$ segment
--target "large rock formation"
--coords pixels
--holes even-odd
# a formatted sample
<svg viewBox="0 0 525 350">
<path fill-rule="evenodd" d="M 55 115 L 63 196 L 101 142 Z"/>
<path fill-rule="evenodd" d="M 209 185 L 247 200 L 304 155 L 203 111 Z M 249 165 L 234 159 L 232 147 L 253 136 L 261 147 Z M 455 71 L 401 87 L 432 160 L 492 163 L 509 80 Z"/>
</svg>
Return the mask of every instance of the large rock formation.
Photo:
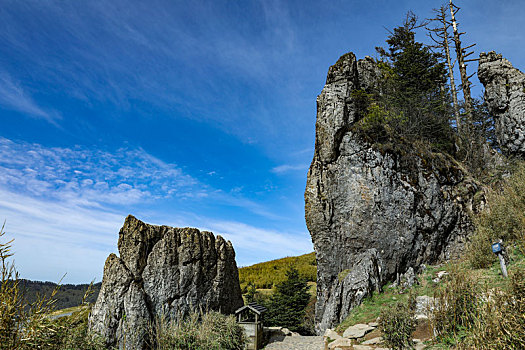
<svg viewBox="0 0 525 350">
<path fill-rule="evenodd" d="M 493 52 L 487 53 L 481 53 L 479 63 L 478 72 L 478 76 L 485 88 L 485 101 L 489 109 L 495 120 L 495 126 L 496 136 L 501 149 L 505 154 L 525 158 L 525 74 L 519 70 L 513 67 L 511 63 L 500 55 Z"/>
<path fill-rule="evenodd" d="M 357 61 L 353 53 L 342 56 L 329 70 L 325 87 L 317 100 L 317 112 L 315 153 L 308 175 L 305 197 L 305 215 L 316 253 L 318 268 L 316 319 L 318 333 L 343 321 L 352 308 L 356 306 L 370 293 L 386 283 L 397 279 L 412 267 L 416 272 L 421 265 L 457 255 L 471 229 L 468 213 L 478 186 L 468 178 L 460 166 L 449 156 L 416 149 L 412 144 L 403 144 L 404 151 L 396 151 L 396 147 L 382 147 L 370 144 L 354 129 L 359 119 L 358 102 L 352 98 L 354 90 L 373 90 L 381 73 L 370 57 Z"/>
<path fill-rule="evenodd" d="M 191 228 L 176 228 L 165 226 L 157 226 L 146 224 L 130 215 L 126 219 L 119 235 L 118 246 L 120 258 L 112 253 L 105 262 L 103 280 L 100 293 L 89 318 L 89 326 L 91 330 L 104 337 L 108 346 L 116 346 L 128 349 L 143 349 L 147 342 L 147 328 L 157 316 L 164 316 L 171 320 L 177 320 L 194 310 L 219 310 L 224 313 L 232 313 L 243 304 L 235 258 L 235 253 L 231 243 L 226 241 L 220 236 L 215 237 L 212 233 Z"/>
</svg>

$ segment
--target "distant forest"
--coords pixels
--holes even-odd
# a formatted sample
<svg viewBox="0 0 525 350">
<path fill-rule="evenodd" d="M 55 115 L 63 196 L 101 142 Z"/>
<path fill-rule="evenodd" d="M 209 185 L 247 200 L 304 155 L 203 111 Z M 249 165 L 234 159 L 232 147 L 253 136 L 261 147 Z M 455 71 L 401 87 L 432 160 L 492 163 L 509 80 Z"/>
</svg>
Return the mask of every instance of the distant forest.
<svg viewBox="0 0 525 350">
<path fill-rule="evenodd" d="M 68 284 L 61 285 L 59 290 L 55 297 L 56 300 L 55 309 L 58 310 L 78 306 L 81 304 L 83 297 L 89 286 L 89 284 L 80 284 L 78 285 Z M 32 303 L 36 301 L 39 296 L 50 296 L 58 284 L 50 282 L 33 281 L 22 279 L 20 281 L 20 288 L 24 295 L 24 296 L 28 303 Z M 100 290 L 101 284 L 100 282 L 93 285 L 93 292 L 86 301 L 90 302 L 95 302 Z"/>
</svg>

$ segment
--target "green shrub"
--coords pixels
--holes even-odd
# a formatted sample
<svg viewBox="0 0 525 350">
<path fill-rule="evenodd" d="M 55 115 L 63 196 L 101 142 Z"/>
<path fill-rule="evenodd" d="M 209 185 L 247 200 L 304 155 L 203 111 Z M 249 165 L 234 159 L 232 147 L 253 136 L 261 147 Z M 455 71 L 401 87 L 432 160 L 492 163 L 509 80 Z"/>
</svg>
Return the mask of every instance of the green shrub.
<svg viewBox="0 0 525 350">
<path fill-rule="evenodd" d="M 469 263 L 472 268 L 477 269 L 486 268 L 492 265 L 497 258 L 492 252 L 491 245 L 494 241 L 495 238 L 490 230 L 488 230 L 482 225 L 478 223 L 476 229 L 475 234 L 472 235 L 466 249 L 466 256 Z"/>
<path fill-rule="evenodd" d="M 412 348 L 412 334 L 415 330 L 416 326 L 415 315 L 415 297 L 411 294 L 406 302 L 399 302 L 393 307 L 385 308 L 381 310 L 379 326 L 383 334 L 384 341 L 387 346 L 393 349 L 408 349 Z"/>
<path fill-rule="evenodd" d="M 217 312 L 200 313 L 194 312 L 182 321 L 174 322 L 170 322 L 164 317 L 160 317 L 156 321 L 150 328 L 150 338 L 153 342 L 152 349 L 163 350 L 240 350 L 244 349 L 245 341 L 244 331 L 237 323 L 234 317 L 221 314 Z"/>
</svg>

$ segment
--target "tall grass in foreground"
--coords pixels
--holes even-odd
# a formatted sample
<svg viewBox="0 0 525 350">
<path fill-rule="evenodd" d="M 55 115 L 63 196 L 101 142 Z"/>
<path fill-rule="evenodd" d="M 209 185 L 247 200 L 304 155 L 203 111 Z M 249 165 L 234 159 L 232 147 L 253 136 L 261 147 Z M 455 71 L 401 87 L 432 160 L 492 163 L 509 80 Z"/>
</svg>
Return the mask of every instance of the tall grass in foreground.
<svg viewBox="0 0 525 350">
<path fill-rule="evenodd" d="M 501 350 L 507 350 L 525 349 L 525 268 L 517 267 L 501 287 L 489 288 L 479 288 L 471 277 L 464 271 L 460 273 L 453 273 L 451 280 L 447 283 L 441 291 L 436 293 L 436 302 L 431 317 L 434 332 L 439 342 L 458 349 Z"/>
<path fill-rule="evenodd" d="M 244 349 L 245 341 L 244 331 L 237 323 L 233 316 L 227 316 L 217 312 L 212 311 L 207 313 L 201 313 L 195 312 L 191 314 L 183 320 L 176 322 L 170 322 L 164 317 L 159 317 L 150 328 L 150 337 L 154 342 L 151 349 L 160 350 L 240 350 Z"/>
<path fill-rule="evenodd" d="M 525 269 L 521 268 L 511 273 L 510 277 L 507 281 L 507 285 L 501 290 L 495 290 L 491 293 L 487 295 L 486 302 L 482 303 L 480 307 L 479 315 L 472 324 L 470 332 L 463 342 L 459 345 L 458 349 L 501 350 L 525 349 Z"/>
<path fill-rule="evenodd" d="M 58 285 L 49 297 L 41 296 L 34 302 L 29 304 L 25 301 L 18 274 L 13 263 L 8 261 L 12 256 L 11 248 L 12 240 L 6 243 L 0 243 L 1 278 L 0 285 L 0 350 L 6 350 L 47 349 L 51 350 L 74 349 L 96 350 L 105 348 L 100 340 L 87 335 L 87 319 L 91 308 L 85 301 L 91 289 L 85 295 L 81 309 L 70 316 L 54 320 L 48 316 L 54 310 L 55 298 L 59 288 Z M 4 235 L 4 225 L 0 231 L 0 240 Z"/>
<path fill-rule="evenodd" d="M 489 190 L 487 194 L 487 198 L 488 208 L 478 215 L 474 220 L 476 230 L 467 248 L 467 258 L 472 267 L 477 268 L 485 268 L 491 265 L 496 259 L 495 255 L 491 252 L 491 244 L 496 240 L 503 239 L 505 245 L 516 244 L 525 254 L 525 162 L 519 162 L 510 177 L 506 179 L 500 188 Z"/>
<path fill-rule="evenodd" d="M 387 346 L 393 349 L 409 349 L 413 348 L 412 343 L 412 335 L 416 328 L 415 311 L 415 294 L 410 294 L 407 301 L 403 302 L 399 302 L 392 308 L 383 308 L 380 315 L 380 329 L 383 334 L 384 341 Z"/>
<path fill-rule="evenodd" d="M 435 337 L 444 343 L 451 345 L 463 339 L 481 317 L 480 310 L 482 300 L 481 295 L 481 289 L 476 282 L 467 271 L 456 268 L 450 272 L 450 277 L 446 284 L 438 288 L 434 294 L 435 300 L 430 318 L 431 323 Z"/>
</svg>

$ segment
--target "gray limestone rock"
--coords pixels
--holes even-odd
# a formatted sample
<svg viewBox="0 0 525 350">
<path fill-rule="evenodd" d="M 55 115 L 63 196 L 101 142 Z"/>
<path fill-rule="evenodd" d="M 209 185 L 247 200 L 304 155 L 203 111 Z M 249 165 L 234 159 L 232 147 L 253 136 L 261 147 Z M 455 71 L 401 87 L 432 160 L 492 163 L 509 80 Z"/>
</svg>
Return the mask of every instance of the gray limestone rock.
<svg viewBox="0 0 525 350">
<path fill-rule="evenodd" d="M 365 341 L 360 344 L 364 345 L 377 345 L 383 343 L 383 338 L 381 337 L 376 337 Z"/>
<path fill-rule="evenodd" d="M 425 296 L 417 296 L 416 299 L 415 312 L 415 316 L 417 320 L 422 319 L 428 319 L 428 315 L 434 310 L 435 304 L 435 298 L 433 297 L 428 296 L 424 295 Z"/>
<path fill-rule="evenodd" d="M 364 337 L 366 334 L 374 330 L 376 328 L 370 326 L 366 324 L 356 324 L 354 325 L 349 327 L 344 331 L 343 336 L 344 338 L 355 339 Z"/>
<path fill-rule="evenodd" d="M 335 340 L 342 338 L 339 334 L 332 329 L 327 329 L 324 334 L 323 337 L 326 341 L 326 339 Z"/>
<path fill-rule="evenodd" d="M 351 347 L 352 345 L 352 341 L 349 339 L 343 338 L 339 338 L 341 339 L 337 339 L 334 341 L 329 343 L 328 345 L 328 349 L 330 350 L 339 348 L 343 348 L 347 349 Z"/>
<path fill-rule="evenodd" d="M 402 290 L 405 290 L 412 287 L 413 285 L 418 283 L 417 275 L 416 274 L 413 267 L 409 267 L 405 273 L 401 276 L 400 281 L 400 285 Z"/>
<path fill-rule="evenodd" d="M 130 215 L 126 219 L 120 232 L 118 245 L 120 258 L 112 253 L 106 260 L 101 291 L 89 318 L 89 326 L 92 331 L 104 337 L 108 346 L 117 346 L 121 349 L 144 349 L 147 343 L 147 328 L 159 315 L 175 322 L 192 311 L 205 310 L 218 310 L 224 313 L 232 313 L 243 304 L 233 246 L 220 236 L 215 237 L 212 233 L 191 228 L 176 228 L 165 226 L 157 226 L 146 224 Z"/>
<path fill-rule="evenodd" d="M 318 272 L 316 316 L 318 334 L 344 320 L 352 308 L 360 304 L 364 297 L 406 272 L 412 266 L 417 273 L 420 265 L 457 256 L 472 229 L 468 211 L 473 209 L 473 198 L 479 187 L 450 156 L 442 154 L 419 152 L 413 145 L 403 144 L 405 149 L 412 147 L 413 152 L 402 154 L 392 149 L 383 149 L 369 143 L 354 130 L 359 117 L 351 92 L 357 89 L 368 91 L 374 88 L 381 73 L 372 58 L 357 61 L 353 53 L 343 55 L 329 70 L 326 85 L 317 100 L 317 112 L 315 152 L 308 175 L 305 197 L 305 215 L 316 253 Z"/>
<path fill-rule="evenodd" d="M 494 116 L 495 122 L 496 136 L 501 149 L 506 155 L 517 156 L 525 159 L 525 73 L 513 67 L 511 63 L 500 55 L 492 51 L 487 54 L 481 52 L 479 63 L 478 72 L 478 76 L 485 88 L 485 100 L 490 112 Z"/>
</svg>

